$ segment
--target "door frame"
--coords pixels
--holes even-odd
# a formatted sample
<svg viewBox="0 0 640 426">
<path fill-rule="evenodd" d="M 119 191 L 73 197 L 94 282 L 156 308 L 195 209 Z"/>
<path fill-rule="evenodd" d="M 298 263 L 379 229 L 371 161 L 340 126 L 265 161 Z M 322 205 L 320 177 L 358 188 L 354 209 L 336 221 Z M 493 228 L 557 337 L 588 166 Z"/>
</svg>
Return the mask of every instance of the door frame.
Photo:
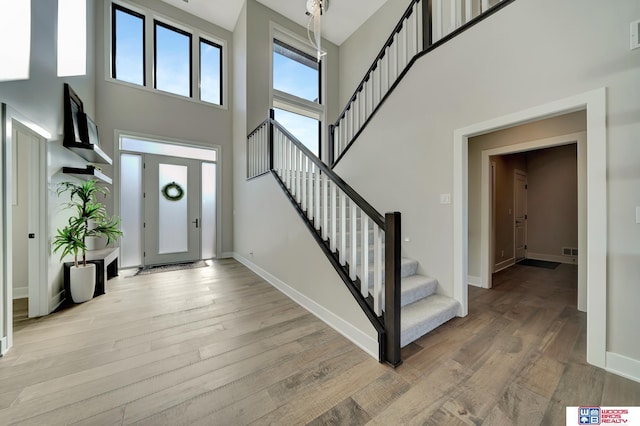
<svg viewBox="0 0 640 426">
<path fill-rule="evenodd" d="M 586 109 L 588 142 L 582 155 L 586 156 L 585 164 L 589 171 L 586 175 L 586 212 L 579 212 L 579 218 L 583 213 L 587 232 L 586 241 L 582 242 L 579 251 L 583 256 L 581 263 L 587 262 L 589 266 L 586 272 L 587 294 L 587 361 L 596 366 L 606 369 L 607 307 L 607 182 L 606 178 L 607 166 L 606 87 L 573 96 L 454 130 L 453 145 L 453 221 L 453 278 L 454 296 L 461 304 L 460 315 L 466 315 L 468 311 L 468 143 L 470 137 Z M 581 166 L 579 157 L 579 172 Z M 480 251 L 486 251 L 486 247 Z"/>
<path fill-rule="evenodd" d="M 192 141 L 174 138 L 169 138 L 137 132 L 126 131 L 114 129 L 114 151 L 116 160 L 113 165 L 114 171 L 113 175 L 114 205 L 114 211 L 119 215 L 121 211 L 121 180 L 120 157 L 122 153 L 138 154 L 143 156 L 148 153 L 142 152 L 125 150 L 121 149 L 121 138 L 129 138 L 180 146 L 216 151 L 216 161 L 202 161 L 216 164 L 216 258 L 224 257 L 222 250 L 223 239 L 222 226 L 223 219 L 222 215 L 223 181 L 223 151 L 222 146 L 216 144 L 210 143 Z M 144 221 L 144 206 L 142 206 L 142 218 Z M 144 174 L 143 172 L 142 182 L 144 188 Z M 141 240 L 141 250 L 143 250 L 143 240 Z"/>
<path fill-rule="evenodd" d="M 518 263 L 516 240 L 517 242 L 516 233 L 516 217 L 517 189 L 517 181 L 516 177 L 519 175 L 524 176 L 525 180 L 525 203 L 524 236 L 525 241 L 524 244 L 524 256 L 521 260 L 526 258 L 527 245 L 528 235 L 527 236 L 528 228 L 527 218 L 528 202 L 526 188 L 528 184 L 528 172 L 517 169 L 514 169 L 514 205 L 513 209 L 514 215 L 514 219 L 513 223 L 514 233 L 513 231 L 514 239 L 513 249 L 514 255 L 514 262 Z"/>
<path fill-rule="evenodd" d="M 29 247 L 30 264 L 35 273 L 29 277 L 29 316 L 47 315 L 49 311 L 47 271 L 47 238 L 48 234 L 47 223 L 47 189 L 46 185 L 47 167 L 46 142 L 51 139 L 51 133 L 7 104 L 1 103 L 0 121 L 1 133 L 0 140 L 2 144 L 0 167 L 0 186 L 5 190 L 1 201 L 0 218 L 4 226 L 0 227 L 0 263 L 0 355 L 4 354 L 13 345 L 13 309 L 12 274 L 12 206 L 13 188 L 9 183 L 13 168 L 12 157 L 15 141 L 13 141 L 13 125 L 15 121 L 35 134 L 39 139 L 38 149 L 32 153 L 32 160 L 37 163 L 30 186 L 31 199 L 38 203 L 37 209 L 29 207 L 31 211 L 38 211 L 37 215 L 33 216 L 36 236 L 36 242 Z"/>
</svg>

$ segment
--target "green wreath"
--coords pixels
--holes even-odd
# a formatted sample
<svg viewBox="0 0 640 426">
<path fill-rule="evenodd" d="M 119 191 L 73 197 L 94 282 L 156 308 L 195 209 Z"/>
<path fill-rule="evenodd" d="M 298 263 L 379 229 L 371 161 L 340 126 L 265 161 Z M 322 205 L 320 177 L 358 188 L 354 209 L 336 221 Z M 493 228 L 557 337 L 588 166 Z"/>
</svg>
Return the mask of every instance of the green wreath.
<svg viewBox="0 0 640 426">
<path fill-rule="evenodd" d="M 184 195 L 184 190 L 180 185 L 175 182 L 170 183 L 165 185 L 162 189 L 162 193 L 165 199 L 172 201 L 178 201 L 182 199 Z"/>
</svg>

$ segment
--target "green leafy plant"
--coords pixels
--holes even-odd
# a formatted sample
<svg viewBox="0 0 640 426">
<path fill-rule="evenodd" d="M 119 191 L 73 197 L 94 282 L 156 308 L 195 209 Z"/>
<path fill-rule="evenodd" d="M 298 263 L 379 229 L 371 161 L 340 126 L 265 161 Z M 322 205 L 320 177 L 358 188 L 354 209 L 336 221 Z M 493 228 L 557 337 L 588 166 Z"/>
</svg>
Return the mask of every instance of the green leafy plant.
<svg viewBox="0 0 640 426">
<path fill-rule="evenodd" d="M 58 185 L 57 194 L 59 196 L 68 192 L 71 200 L 64 206 L 76 212 L 69 218 L 67 226 L 58 230 L 53 242 L 53 252 L 61 251 L 61 259 L 70 254 L 74 254 L 74 264 L 78 268 L 78 253 L 82 252 L 82 264 L 86 267 L 86 238 L 91 237 L 104 237 L 107 241 L 107 245 L 117 240 L 122 234 L 119 228 L 120 219 L 114 216 L 108 216 L 104 205 L 97 200 L 97 195 L 101 194 L 105 196 L 109 194 L 108 188 L 97 186 L 97 180 L 89 180 L 81 183 L 69 182 L 63 182 Z"/>
</svg>

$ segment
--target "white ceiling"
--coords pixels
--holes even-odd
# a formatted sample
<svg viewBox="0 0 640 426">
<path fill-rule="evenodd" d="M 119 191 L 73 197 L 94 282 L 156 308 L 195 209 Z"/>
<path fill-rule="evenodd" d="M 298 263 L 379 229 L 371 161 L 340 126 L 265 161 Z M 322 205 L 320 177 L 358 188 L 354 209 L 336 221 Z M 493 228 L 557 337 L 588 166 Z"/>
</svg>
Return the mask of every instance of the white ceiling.
<svg viewBox="0 0 640 426">
<path fill-rule="evenodd" d="M 337 45 L 341 44 L 376 11 L 388 0 L 330 0 L 329 8 L 322 20 L 322 29 L 323 37 Z M 243 4 L 245 0 L 188 0 L 188 3 L 183 0 L 162 0 L 167 3 L 207 20 L 228 30 L 233 31 Z M 307 26 L 308 18 L 306 14 L 306 0 L 257 0 L 262 4 L 305 27 Z"/>
</svg>

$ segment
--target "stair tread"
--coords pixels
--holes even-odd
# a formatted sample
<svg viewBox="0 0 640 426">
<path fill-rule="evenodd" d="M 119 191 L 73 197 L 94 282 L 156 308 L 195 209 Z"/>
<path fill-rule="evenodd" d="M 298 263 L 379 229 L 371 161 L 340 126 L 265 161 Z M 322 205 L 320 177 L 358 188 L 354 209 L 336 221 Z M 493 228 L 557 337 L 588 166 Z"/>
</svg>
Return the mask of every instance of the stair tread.
<svg viewBox="0 0 640 426">
<path fill-rule="evenodd" d="M 428 297 L 403 307 L 401 313 L 401 347 L 405 346 L 431 331 L 457 315 L 459 308 L 459 302 L 452 298 L 441 295 L 435 294 Z"/>
<path fill-rule="evenodd" d="M 402 306 L 405 306 L 434 294 L 437 288 L 438 283 L 436 279 L 426 276 L 418 274 L 415 274 L 408 277 L 401 278 Z"/>
</svg>

